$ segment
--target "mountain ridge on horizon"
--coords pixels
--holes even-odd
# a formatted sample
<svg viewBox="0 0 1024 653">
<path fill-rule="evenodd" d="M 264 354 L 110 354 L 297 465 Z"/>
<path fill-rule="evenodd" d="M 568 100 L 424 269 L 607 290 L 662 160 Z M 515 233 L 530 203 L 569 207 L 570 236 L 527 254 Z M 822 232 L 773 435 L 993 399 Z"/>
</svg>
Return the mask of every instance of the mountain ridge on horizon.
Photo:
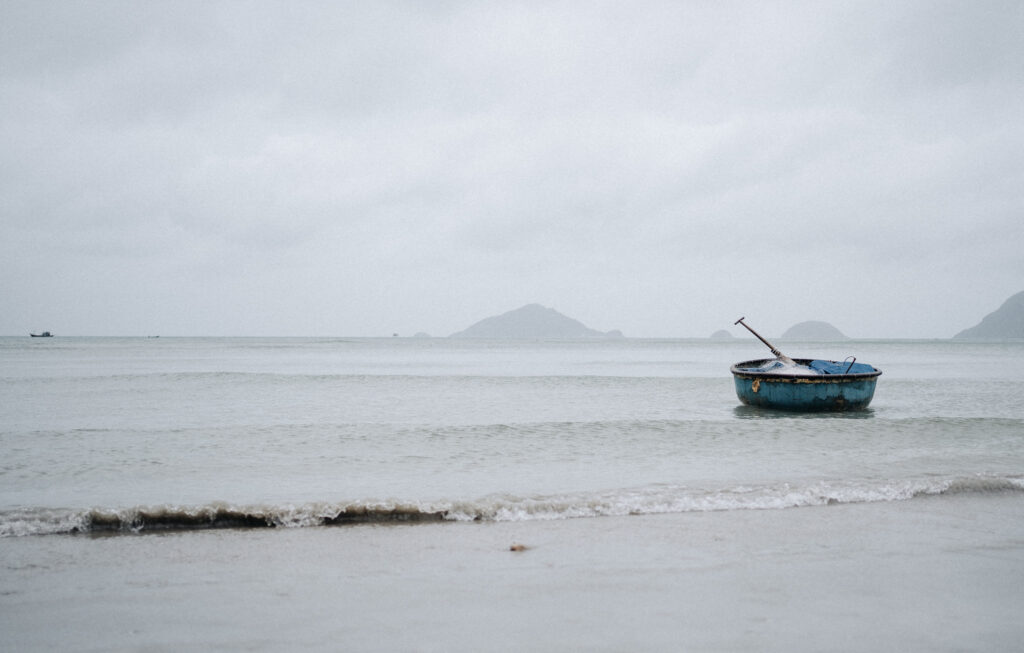
<svg viewBox="0 0 1024 653">
<path fill-rule="evenodd" d="M 1024 290 L 1007 298 L 999 308 L 985 316 L 976 326 L 960 331 L 952 339 L 991 339 L 1024 338 Z"/>
<path fill-rule="evenodd" d="M 848 340 L 849 338 L 833 325 L 829 322 L 812 320 L 802 322 L 795 324 L 785 331 L 779 338 L 784 339 L 807 340 L 828 341 L 835 341 Z"/>
<path fill-rule="evenodd" d="M 602 332 L 588 327 L 579 321 L 564 315 L 556 310 L 536 303 L 531 303 L 505 313 L 485 318 L 461 331 L 451 334 L 449 338 L 493 338 L 497 339 L 560 338 L 568 339 L 587 338 L 623 338 L 623 334 L 617 330 Z"/>
</svg>

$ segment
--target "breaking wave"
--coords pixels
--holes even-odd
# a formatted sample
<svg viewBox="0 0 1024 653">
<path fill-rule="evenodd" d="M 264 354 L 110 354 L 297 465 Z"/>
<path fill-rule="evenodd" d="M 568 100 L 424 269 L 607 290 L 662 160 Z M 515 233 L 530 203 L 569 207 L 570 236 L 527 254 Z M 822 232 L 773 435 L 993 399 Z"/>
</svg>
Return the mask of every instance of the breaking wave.
<svg viewBox="0 0 1024 653">
<path fill-rule="evenodd" d="M 474 500 L 426 502 L 353 502 L 238 506 L 221 502 L 195 506 L 160 506 L 82 509 L 28 508 L 0 511 L 0 537 L 52 534 L 127 533 L 221 529 L 287 528 L 378 523 L 409 523 L 455 521 L 532 521 L 611 516 L 720 511 L 781 509 L 827 505 L 910 500 L 926 496 L 1024 492 L 1024 477 L 978 476 L 937 479 L 870 482 L 754 485 L 715 489 L 669 485 L 591 493 L 538 496 L 492 495 Z"/>
</svg>

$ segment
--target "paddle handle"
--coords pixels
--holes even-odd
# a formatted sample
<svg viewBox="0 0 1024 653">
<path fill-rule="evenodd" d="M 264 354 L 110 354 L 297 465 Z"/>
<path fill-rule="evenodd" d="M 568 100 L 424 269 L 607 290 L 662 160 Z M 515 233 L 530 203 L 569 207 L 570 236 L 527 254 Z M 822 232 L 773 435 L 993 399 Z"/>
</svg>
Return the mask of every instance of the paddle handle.
<svg viewBox="0 0 1024 653">
<path fill-rule="evenodd" d="M 785 360 L 792 360 L 785 356 L 776 348 L 753 329 L 743 321 L 746 317 L 740 317 L 733 325 L 741 324 L 763 343 L 765 344 L 776 357 Z"/>
</svg>

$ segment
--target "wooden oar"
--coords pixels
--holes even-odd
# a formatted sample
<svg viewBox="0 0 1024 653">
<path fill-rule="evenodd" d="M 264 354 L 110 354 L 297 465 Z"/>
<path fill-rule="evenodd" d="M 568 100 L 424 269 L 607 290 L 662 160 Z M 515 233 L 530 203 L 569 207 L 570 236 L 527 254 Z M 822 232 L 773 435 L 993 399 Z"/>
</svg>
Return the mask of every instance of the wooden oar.
<svg viewBox="0 0 1024 653">
<path fill-rule="evenodd" d="M 782 353 L 753 329 L 743 321 L 746 317 L 742 317 L 733 324 L 741 324 L 763 343 L 764 343 L 777 358 L 787 364 L 795 364 L 795 361 Z"/>
</svg>

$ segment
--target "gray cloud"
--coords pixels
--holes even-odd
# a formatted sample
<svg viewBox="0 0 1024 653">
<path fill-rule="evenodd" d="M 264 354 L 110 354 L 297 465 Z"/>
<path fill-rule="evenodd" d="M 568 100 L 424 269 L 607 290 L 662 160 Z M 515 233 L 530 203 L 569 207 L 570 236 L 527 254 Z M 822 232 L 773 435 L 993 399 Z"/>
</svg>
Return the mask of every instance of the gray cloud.
<svg viewBox="0 0 1024 653">
<path fill-rule="evenodd" d="M 5 237 L 0 246 L 0 334 L 45 328 L 64 333 L 327 334 L 451 333 L 485 316 L 540 301 L 601 330 L 618 328 L 633 336 L 703 336 L 746 313 L 771 334 L 804 319 L 826 319 L 852 336 L 946 337 L 973 323 L 1023 286 L 1022 207 L 1023 10 L 1014 3 L 516 3 L 88 3 L 8 2 L 0 6 L 0 213 Z"/>
</svg>

